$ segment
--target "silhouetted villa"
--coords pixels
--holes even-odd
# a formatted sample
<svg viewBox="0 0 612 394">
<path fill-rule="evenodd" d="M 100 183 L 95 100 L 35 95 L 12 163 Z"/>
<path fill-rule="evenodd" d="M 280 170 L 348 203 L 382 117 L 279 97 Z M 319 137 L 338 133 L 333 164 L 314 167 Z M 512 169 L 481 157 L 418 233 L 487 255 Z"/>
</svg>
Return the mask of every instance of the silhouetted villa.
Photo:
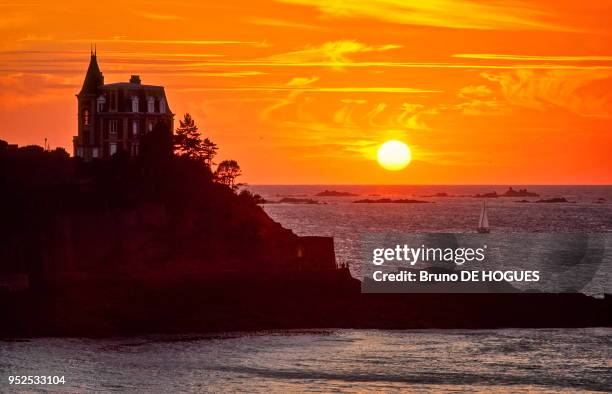
<svg viewBox="0 0 612 394">
<path fill-rule="evenodd" d="M 73 138 L 74 150 L 74 155 L 82 158 L 88 161 L 95 158 L 107 158 L 122 150 L 132 157 L 138 154 L 140 137 L 145 133 L 151 131 L 159 121 L 168 122 L 172 131 L 174 114 L 170 110 L 163 86 L 143 85 L 138 75 L 132 75 L 129 82 L 124 82 L 104 84 L 104 77 L 98 65 L 96 52 L 92 51 L 89 65 L 81 91 L 77 94 L 78 104 L 78 135 Z"/>
</svg>

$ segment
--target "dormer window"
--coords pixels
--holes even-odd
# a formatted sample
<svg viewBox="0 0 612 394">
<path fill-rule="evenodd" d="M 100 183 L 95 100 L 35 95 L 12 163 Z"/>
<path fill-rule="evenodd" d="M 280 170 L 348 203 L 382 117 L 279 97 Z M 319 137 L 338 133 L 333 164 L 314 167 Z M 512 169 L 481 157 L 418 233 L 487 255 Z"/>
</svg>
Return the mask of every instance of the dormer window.
<svg viewBox="0 0 612 394">
<path fill-rule="evenodd" d="M 165 99 L 160 99 L 159 104 L 159 112 L 162 113 L 166 113 L 166 103 Z"/>
<path fill-rule="evenodd" d="M 137 96 L 134 96 L 131 98 L 132 112 L 139 112 L 139 99 Z"/>
<path fill-rule="evenodd" d="M 154 97 L 148 97 L 147 100 L 147 112 L 152 113 L 156 111 L 154 111 L 155 109 L 155 101 Z"/>
<path fill-rule="evenodd" d="M 102 95 L 98 97 L 97 102 L 97 112 L 104 112 L 104 107 L 106 103 L 106 99 L 104 95 Z"/>
<path fill-rule="evenodd" d="M 84 109 L 86 110 L 83 110 L 83 124 L 86 126 L 90 125 L 90 114 L 88 109 Z"/>
</svg>

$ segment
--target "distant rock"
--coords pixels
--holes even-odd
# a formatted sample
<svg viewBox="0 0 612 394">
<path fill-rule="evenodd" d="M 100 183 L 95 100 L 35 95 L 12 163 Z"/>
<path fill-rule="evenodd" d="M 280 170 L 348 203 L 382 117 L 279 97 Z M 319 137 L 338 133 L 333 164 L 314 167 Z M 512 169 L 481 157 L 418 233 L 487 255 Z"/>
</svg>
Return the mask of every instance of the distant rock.
<svg viewBox="0 0 612 394">
<path fill-rule="evenodd" d="M 480 194 L 477 194 L 472 197 L 476 198 L 498 198 L 499 196 L 494 190 L 493 192 Z"/>
<path fill-rule="evenodd" d="M 448 193 L 443 192 L 439 192 L 432 195 L 424 195 L 421 197 L 453 197 L 453 196 L 448 194 Z"/>
<path fill-rule="evenodd" d="M 527 189 L 523 189 L 515 190 L 510 186 L 507 191 L 502 194 L 498 194 L 494 191 L 489 193 L 477 194 L 472 197 L 477 198 L 488 198 L 509 197 L 539 197 L 539 194 L 527 191 Z"/>
<path fill-rule="evenodd" d="M 376 203 L 405 203 L 409 204 L 428 203 L 432 203 L 432 202 L 420 200 L 406 199 L 399 199 L 395 200 L 386 198 L 381 198 L 383 199 L 367 199 L 357 200 L 352 203 L 371 203 L 369 204 Z"/>
<path fill-rule="evenodd" d="M 502 197 L 539 197 L 539 194 L 527 191 L 527 189 L 523 189 L 515 190 L 511 187 L 509 187 L 507 191 L 499 196 Z"/>
<path fill-rule="evenodd" d="M 325 190 L 316 194 L 315 195 L 315 196 L 324 197 L 351 197 L 358 196 L 358 194 L 356 194 L 348 192 L 337 191 L 331 190 Z"/>
<path fill-rule="evenodd" d="M 560 197 L 561 198 L 542 199 L 535 201 L 537 203 L 568 203 L 572 201 L 568 201 L 566 198 Z"/>
</svg>

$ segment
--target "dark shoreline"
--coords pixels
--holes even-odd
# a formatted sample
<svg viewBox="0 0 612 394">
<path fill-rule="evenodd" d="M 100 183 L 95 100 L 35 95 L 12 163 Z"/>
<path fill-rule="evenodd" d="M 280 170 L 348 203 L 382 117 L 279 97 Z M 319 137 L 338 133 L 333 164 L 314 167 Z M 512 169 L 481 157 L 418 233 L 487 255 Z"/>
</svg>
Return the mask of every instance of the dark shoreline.
<svg viewBox="0 0 612 394">
<path fill-rule="evenodd" d="M 609 296 L 599 300 L 579 294 L 361 294 L 361 283 L 352 277 L 346 266 L 337 264 L 332 237 L 300 237 L 271 219 L 259 205 L 261 197 L 245 190 L 239 191 L 220 182 L 204 162 L 173 154 L 168 142 L 169 130 L 158 130 L 137 158 L 117 155 L 110 159 L 87 162 L 69 157 L 65 152 L 33 146 L 19 148 L 0 142 L 0 181 L 7 193 L 0 193 L 0 311 L 4 324 L 0 324 L 0 338 L 89 336 L 94 337 L 322 328 L 363 328 L 388 329 L 612 326 L 612 302 Z"/>
<path fill-rule="evenodd" d="M 604 299 L 596 299 L 580 294 L 361 294 L 359 281 L 352 278 L 346 269 L 330 271 L 305 271 L 257 273 L 253 272 L 192 275 L 172 278 L 165 277 L 163 281 L 129 279 L 92 283 L 55 284 L 48 282 L 23 293 L 0 294 L 0 312 L 10 324 L 0 325 L 0 339 L 40 337 L 83 337 L 96 338 L 158 334 L 201 334 L 238 331 L 248 332 L 270 330 L 309 329 L 467 329 L 612 327 L 612 297 L 606 295 Z"/>
</svg>

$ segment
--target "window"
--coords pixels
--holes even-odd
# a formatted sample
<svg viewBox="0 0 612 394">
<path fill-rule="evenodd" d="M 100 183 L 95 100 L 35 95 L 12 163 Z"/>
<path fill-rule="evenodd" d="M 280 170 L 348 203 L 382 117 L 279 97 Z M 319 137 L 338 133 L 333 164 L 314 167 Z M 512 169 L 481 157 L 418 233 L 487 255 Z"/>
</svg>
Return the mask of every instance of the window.
<svg viewBox="0 0 612 394">
<path fill-rule="evenodd" d="M 132 132 L 135 137 L 138 133 L 138 121 L 136 120 L 135 119 L 132 123 Z"/>
<path fill-rule="evenodd" d="M 92 158 L 98 158 L 99 156 L 99 149 L 97 147 L 93 147 L 95 148 L 92 148 Z"/>
<path fill-rule="evenodd" d="M 97 112 L 104 112 L 104 106 L 106 102 L 106 98 L 102 95 L 98 97 L 97 102 Z"/>
<path fill-rule="evenodd" d="M 166 104 L 165 99 L 160 99 L 159 104 L 159 112 L 162 113 L 166 113 Z"/>
<path fill-rule="evenodd" d="M 113 156 L 117 151 L 117 144 L 115 143 L 109 143 L 109 156 Z"/>
<path fill-rule="evenodd" d="M 131 102 L 132 100 L 132 112 L 139 112 L 139 99 L 137 96 L 133 96 Z"/>
<path fill-rule="evenodd" d="M 154 107 L 155 101 L 156 100 L 152 97 L 148 97 L 147 100 L 147 110 L 149 113 L 153 113 L 155 109 Z"/>
<path fill-rule="evenodd" d="M 90 114 L 88 109 L 85 109 L 83 112 L 83 121 L 84 125 L 88 126 L 90 123 Z"/>
<path fill-rule="evenodd" d="M 153 123 L 154 122 L 150 121 L 148 123 L 148 130 L 149 132 L 153 130 Z"/>
<path fill-rule="evenodd" d="M 111 134 L 115 134 L 117 133 L 118 125 L 117 120 L 110 120 L 109 125 L 109 130 Z"/>
<path fill-rule="evenodd" d="M 83 148 L 81 147 L 77 147 L 76 152 L 76 156 L 79 157 L 83 157 Z"/>
</svg>

